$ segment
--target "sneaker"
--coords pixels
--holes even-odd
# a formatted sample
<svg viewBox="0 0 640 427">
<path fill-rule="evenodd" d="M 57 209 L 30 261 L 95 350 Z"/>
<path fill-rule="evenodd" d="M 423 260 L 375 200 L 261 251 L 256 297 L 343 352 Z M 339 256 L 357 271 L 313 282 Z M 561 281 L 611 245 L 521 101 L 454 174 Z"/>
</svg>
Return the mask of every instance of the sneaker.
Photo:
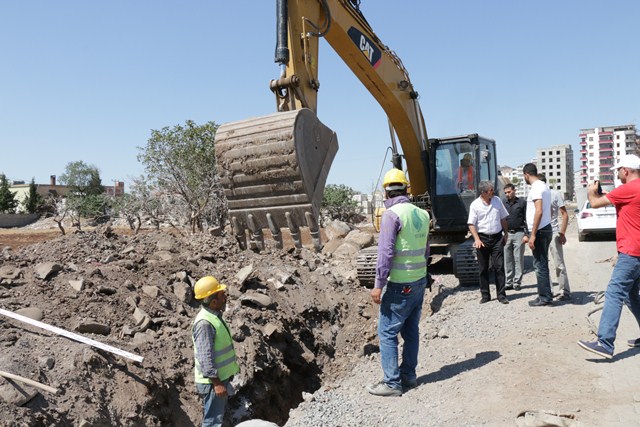
<svg viewBox="0 0 640 427">
<path fill-rule="evenodd" d="M 511 284 L 505 286 L 505 290 L 512 290 L 514 289 L 513 285 L 509 285 Z"/>
<path fill-rule="evenodd" d="M 520 291 L 521 289 L 521 285 L 519 284 L 515 284 L 514 283 L 513 288 L 516 291 Z"/>
<path fill-rule="evenodd" d="M 570 301 L 571 299 L 570 295 L 568 294 L 559 294 L 554 298 L 558 301 Z"/>
<path fill-rule="evenodd" d="M 491 298 L 486 298 L 482 297 L 480 300 L 480 304 L 483 304 L 487 302 L 491 301 Z"/>
<path fill-rule="evenodd" d="M 581 347 L 586 350 L 605 358 L 610 359 L 613 357 L 613 352 L 608 351 L 601 345 L 599 341 L 589 342 L 580 340 L 576 343 Z"/>
<path fill-rule="evenodd" d="M 535 300 L 531 301 L 528 302 L 529 306 L 535 307 L 542 306 L 549 306 L 553 305 L 553 302 L 551 301 L 546 301 L 539 299 L 541 298 L 536 298 Z"/>
<path fill-rule="evenodd" d="M 509 304 L 509 300 L 505 297 L 498 297 L 498 301 L 502 304 Z"/>
<path fill-rule="evenodd" d="M 366 389 L 370 394 L 378 396 L 402 396 L 402 390 L 393 388 L 389 386 L 384 382 L 380 382 L 375 384 L 367 386 L 366 385 Z"/>
<path fill-rule="evenodd" d="M 402 378 L 401 382 L 404 389 L 410 389 L 416 387 L 418 384 L 417 379 L 412 379 Z"/>
<path fill-rule="evenodd" d="M 627 343 L 629 347 L 640 347 L 640 338 L 633 340 L 628 340 Z"/>
</svg>

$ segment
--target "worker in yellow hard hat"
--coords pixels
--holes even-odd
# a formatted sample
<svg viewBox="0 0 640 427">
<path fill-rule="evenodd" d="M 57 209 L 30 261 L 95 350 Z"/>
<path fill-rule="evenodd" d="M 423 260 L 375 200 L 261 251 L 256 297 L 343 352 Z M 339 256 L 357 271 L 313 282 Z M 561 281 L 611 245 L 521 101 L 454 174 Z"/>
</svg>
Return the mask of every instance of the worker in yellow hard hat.
<svg viewBox="0 0 640 427">
<path fill-rule="evenodd" d="M 383 181 L 383 187 L 385 191 L 385 211 L 381 217 L 375 285 L 371 293 L 373 301 L 380 306 L 378 329 L 382 367 L 384 375 L 383 380 L 366 388 L 369 393 L 378 396 L 397 396 L 402 394 L 404 389 L 415 387 L 417 383 L 416 369 L 419 344 L 419 323 L 427 280 L 428 239 L 430 217 L 428 213 L 412 204 L 408 196 L 409 183 L 403 171 L 394 168 L 385 174 Z M 398 367 L 398 342 L 397 335 L 402 332 L 403 341 L 402 362 Z"/>
<path fill-rule="evenodd" d="M 214 276 L 206 276 L 197 281 L 194 288 L 195 297 L 201 304 L 201 309 L 193 321 L 192 336 L 194 346 L 195 380 L 197 390 L 204 400 L 204 417 L 202 426 L 222 426 L 230 383 L 233 377 L 240 370 L 237 362 L 232 338 L 229 327 L 222 318 L 227 303 L 226 285 L 221 283 Z"/>
</svg>

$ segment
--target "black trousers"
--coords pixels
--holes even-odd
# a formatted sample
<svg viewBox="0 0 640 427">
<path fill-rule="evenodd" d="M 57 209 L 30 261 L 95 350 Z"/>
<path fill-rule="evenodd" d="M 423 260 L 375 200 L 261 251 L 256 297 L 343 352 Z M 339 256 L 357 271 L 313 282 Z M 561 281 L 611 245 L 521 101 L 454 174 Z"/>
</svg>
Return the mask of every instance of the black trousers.
<svg viewBox="0 0 640 427">
<path fill-rule="evenodd" d="M 480 239 L 485 246 L 477 250 L 477 256 L 479 264 L 480 274 L 480 289 L 482 298 L 490 298 L 490 263 L 495 274 L 497 295 L 499 297 L 506 297 L 505 288 L 504 251 L 504 247 L 502 243 L 502 233 L 491 235 L 480 233 L 479 235 Z"/>
</svg>

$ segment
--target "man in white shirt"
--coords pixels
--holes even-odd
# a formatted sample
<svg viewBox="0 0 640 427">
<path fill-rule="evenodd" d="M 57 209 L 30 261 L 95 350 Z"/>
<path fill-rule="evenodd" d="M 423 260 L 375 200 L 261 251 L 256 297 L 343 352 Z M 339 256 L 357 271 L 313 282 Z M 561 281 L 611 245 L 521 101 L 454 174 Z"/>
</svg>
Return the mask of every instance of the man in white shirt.
<svg viewBox="0 0 640 427">
<path fill-rule="evenodd" d="M 570 289 L 566 267 L 563 252 L 563 246 L 566 242 L 566 238 L 565 234 L 568 223 L 568 214 L 565 205 L 564 198 L 560 192 L 550 188 L 551 196 L 551 224 L 553 232 L 552 240 L 549 249 L 549 255 L 555 267 L 555 271 L 558 281 L 558 293 L 553 296 L 560 301 L 570 301 Z M 546 183 L 546 175 L 541 173 L 538 178 Z"/>
<path fill-rule="evenodd" d="M 525 237 L 534 257 L 534 267 L 537 280 L 538 296 L 534 301 L 529 301 L 529 305 L 534 307 L 552 305 L 553 303 L 548 262 L 548 251 L 553 235 L 551 223 L 551 192 L 545 183 L 539 179 L 536 164 L 528 163 L 523 168 L 524 181 L 531 186 L 527 200 L 527 220 L 528 236 Z"/>
<path fill-rule="evenodd" d="M 480 196 L 471 203 L 469 211 L 468 224 L 469 229 L 474 239 L 473 245 L 476 249 L 480 271 L 480 278 L 481 304 L 491 301 L 489 278 L 489 265 L 490 259 L 495 273 L 497 298 L 500 303 L 509 304 L 505 290 L 504 249 L 508 236 L 508 225 L 506 219 L 508 212 L 499 197 L 494 195 L 494 184 L 490 181 L 481 181 L 478 186 Z"/>
</svg>

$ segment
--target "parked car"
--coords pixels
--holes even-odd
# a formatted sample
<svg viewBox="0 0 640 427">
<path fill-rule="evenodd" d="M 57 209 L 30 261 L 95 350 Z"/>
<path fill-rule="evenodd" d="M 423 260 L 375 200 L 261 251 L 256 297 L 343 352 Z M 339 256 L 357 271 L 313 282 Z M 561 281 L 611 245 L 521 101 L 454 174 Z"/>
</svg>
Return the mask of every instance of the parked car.
<svg viewBox="0 0 640 427">
<path fill-rule="evenodd" d="M 585 241 L 587 237 L 591 235 L 601 234 L 615 234 L 616 228 L 616 211 L 614 206 L 609 206 L 598 208 L 592 208 L 589 202 L 585 201 L 581 210 L 577 214 L 578 236 L 580 241 Z"/>
</svg>

